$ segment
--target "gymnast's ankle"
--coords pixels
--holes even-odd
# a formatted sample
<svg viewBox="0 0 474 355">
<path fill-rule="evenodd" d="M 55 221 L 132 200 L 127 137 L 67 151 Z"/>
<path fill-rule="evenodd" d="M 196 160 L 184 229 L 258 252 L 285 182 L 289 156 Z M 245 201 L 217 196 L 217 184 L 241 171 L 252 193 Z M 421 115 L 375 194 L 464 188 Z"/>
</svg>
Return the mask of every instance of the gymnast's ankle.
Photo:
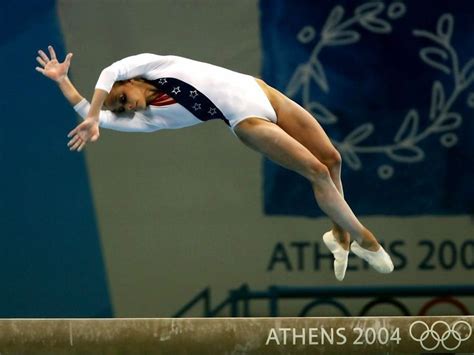
<svg viewBox="0 0 474 355">
<path fill-rule="evenodd" d="M 363 248 L 372 251 L 376 251 L 380 249 L 380 245 L 377 241 L 375 237 L 368 229 L 364 228 L 364 229 L 361 234 L 362 237 L 360 241 L 358 241 L 359 245 Z"/>
<path fill-rule="evenodd" d="M 337 228 L 333 228 L 332 231 L 334 237 L 338 243 L 339 244 L 346 250 L 349 250 L 350 244 L 350 237 L 348 232 L 342 231 L 341 230 Z"/>
</svg>

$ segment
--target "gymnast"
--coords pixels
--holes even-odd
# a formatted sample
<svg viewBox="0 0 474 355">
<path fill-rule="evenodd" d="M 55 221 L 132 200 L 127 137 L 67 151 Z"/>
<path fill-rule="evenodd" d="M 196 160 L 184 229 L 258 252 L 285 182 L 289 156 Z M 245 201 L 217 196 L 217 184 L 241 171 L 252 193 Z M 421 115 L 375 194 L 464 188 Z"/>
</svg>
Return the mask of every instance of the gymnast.
<svg viewBox="0 0 474 355">
<path fill-rule="evenodd" d="M 71 151 L 81 151 L 88 142 L 95 142 L 99 137 L 99 127 L 128 132 L 151 132 L 163 129 L 175 129 L 194 125 L 212 119 L 222 120 L 244 144 L 259 152 L 281 166 L 299 173 L 311 183 L 316 201 L 321 209 L 333 222 L 333 229 L 323 234 L 323 241 L 334 256 L 334 270 L 337 280 L 343 280 L 347 266 L 349 249 L 372 266 L 377 272 L 390 273 L 394 267 L 390 257 L 372 234 L 356 217 L 344 199 L 341 178 L 341 157 L 316 119 L 302 107 L 260 79 L 213 65 L 176 56 L 148 54 L 139 54 L 122 59 L 103 69 L 97 81 L 91 103 L 81 96 L 67 76 L 73 53 L 68 54 L 63 62 L 58 61 L 53 46 L 48 46 L 49 56 L 42 50 L 38 51 L 37 61 L 40 65 L 36 70 L 57 83 L 62 93 L 76 111 L 84 120 L 70 132 L 68 146 Z"/>
</svg>

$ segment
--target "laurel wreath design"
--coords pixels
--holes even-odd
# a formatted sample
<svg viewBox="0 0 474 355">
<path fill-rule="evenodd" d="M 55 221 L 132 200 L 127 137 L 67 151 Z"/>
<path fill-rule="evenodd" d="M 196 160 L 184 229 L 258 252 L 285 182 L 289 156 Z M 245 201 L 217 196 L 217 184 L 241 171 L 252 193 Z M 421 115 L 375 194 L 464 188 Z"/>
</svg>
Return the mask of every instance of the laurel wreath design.
<svg viewBox="0 0 474 355">
<path fill-rule="evenodd" d="M 457 144 L 459 138 L 453 131 L 460 127 L 464 118 L 452 109 L 460 94 L 468 88 L 474 80 L 474 58 L 470 58 L 465 64 L 461 65 L 456 51 L 451 42 L 454 25 L 453 15 L 445 13 L 437 21 L 436 33 L 417 29 L 412 31 L 415 37 L 428 39 L 432 44 L 419 50 L 420 59 L 431 67 L 451 77 L 453 81 L 452 91 L 448 92 L 441 82 L 437 80 L 432 83 L 429 122 L 422 127 L 419 111 L 415 108 L 409 109 L 394 137 L 392 142 L 381 145 L 362 145 L 361 143 L 371 136 L 375 131 L 373 123 L 364 123 L 353 130 L 341 141 L 333 141 L 349 167 L 356 171 L 362 169 L 361 154 L 384 154 L 393 161 L 401 163 L 415 163 L 424 160 L 425 153 L 418 143 L 435 134 L 440 135 L 440 143 L 447 149 Z M 324 93 L 329 93 L 330 87 L 323 65 L 318 57 L 325 47 L 347 45 L 355 43 L 361 39 L 361 34 L 354 28 L 357 24 L 364 29 L 377 34 L 388 34 L 392 32 L 392 25 L 389 20 L 396 20 L 406 13 L 406 5 L 400 2 L 394 2 L 387 7 L 383 2 L 370 1 L 355 8 L 353 16 L 343 21 L 345 11 L 342 6 L 334 6 L 322 28 L 318 41 L 312 51 L 308 60 L 297 67 L 286 88 L 286 94 L 291 97 L 301 91 L 303 106 L 315 116 L 323 124 L 333 124 L 338 122 L 338 117 L 321 103 L 311 99 L 311 85 L 314 81 Z M 316 30 L 311 26 L 305 26 L 298 32 L 297 39 L 305 45 L 316 39 Z M 394 173 L 394 168 L 388 164 L 383 164 L 378 169 L 378 176 L 382 179 L 390 179 Z M 470 92 L 465 105 L 474 109 L 474 92 Z M 387 19 L 380 17 L 386 9 Z"/>
</svg>

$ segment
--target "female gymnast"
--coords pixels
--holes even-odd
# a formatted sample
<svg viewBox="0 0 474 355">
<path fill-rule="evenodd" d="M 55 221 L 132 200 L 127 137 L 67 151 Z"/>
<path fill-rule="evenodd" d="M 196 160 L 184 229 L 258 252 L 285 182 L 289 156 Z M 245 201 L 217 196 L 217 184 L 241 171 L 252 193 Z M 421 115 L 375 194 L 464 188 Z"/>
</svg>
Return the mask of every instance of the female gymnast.
<svg viewBox="0 0 474 355">
<path fill-rule="evenodd" d="M 174 129 L 193 125 L 212 119 L 222 119 L 243 143 L 284 167 L 293 170 L 308 179 L 312 186 L 317 203 L 321 209 L 333 222 L 333 229 L 323 235 L 323 241 L 334 256 L 334 270 L 336 278 L 340 281 L 344 278 L 347 266 L 350 238 L 354 239 L 350 246 L 350 250 L 366 261 L 378 272 L 390 273 L 394 267 L 390 257 L 369 230 L 361 224 L 344 199 L 341 178 L 341 157 L 317 121 L 309 112 L 262 80 L 213 65 L 176 56 L 165 56 L 150 54 L 141 54 L 124 58 L 103 69 L 98 79 L 91 103 L 82 97 L 67 77 L 73 53 L 68 54 L 62 63 L 58 61 L 53 46 L 48 46 L 49 56 L 42 50 L 38 51 L 37 61 L 40 65 L 36 70 L 57 83 L 64 96 L 84 120 L 69 133 L 69 148 L 73 151 L 81 151 L 88 141 L 95 142 L 99 137 L 99 127 L 130 132 L 150 132 L 162 129 Z"/>
</svg>

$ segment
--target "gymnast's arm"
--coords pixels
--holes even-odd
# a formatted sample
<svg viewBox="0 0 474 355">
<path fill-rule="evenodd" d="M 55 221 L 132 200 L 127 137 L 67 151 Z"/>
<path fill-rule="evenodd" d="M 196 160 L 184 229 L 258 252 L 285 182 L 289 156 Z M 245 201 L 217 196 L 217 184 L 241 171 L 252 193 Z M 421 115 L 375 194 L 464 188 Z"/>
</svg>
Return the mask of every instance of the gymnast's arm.
<svg viewBox="0 0 474 355">
<path fill-rule="evenodd" d="M 86 118 L 90 106 L 88 102 L 77 90 L 68 77 L 68 71 L 71 63 L 72 53 L 68 54 L 62 63 L 58 62 L 53 46 L 48 47 L 50 56 L 48 57 L 45 52 L 39 50 L 37 60 L 41 67 L 36 67 L 36 70 L 57 83 L 59 88 L 64 96 L 79 115 Z M 99 110 L 99 125 L 104 128 L 127 132 L 150 132 L 158 129 L 149 124 L 143 119 L 127 114 L 117 115 L 110 111 Z"/>
<path fill-rule="evenodd" d="M 109 129 L 125 132 L 151 132 L 157 130 L 158 128 L 151 125 L 146 121 L 135 113 L 127 113 L 115 114 L 114 112 L 107 110 L 99 110 L 99 127 Z M 85 120 L 90 109 L 90 104 L 85 98 L 81 96 L 68 77 L 57 83 L 61 91 L 77 113 Z"/>
<path fill-rule="evenodd" d="M 137 114 L 131 113 L 115 114 L 114 112 L 107 110 L 99 110 L 99 127 L 109 129 L 125 132 L 151 132 L 157 130 L 157 128 L 151 125 L 146 121 L 138 116 Z M 76 112 L 85 120 L 90 109 L 90 104 L 85 98 L 81 96 L 68 77 L 66 76 L 64 79 L 58 82 L 58 86 L 65 97 L 73 107 Z"/>
<path fill-rule="evenodd" d="M 56 82 L 63 94 L 72 106 L 73 106 L 80 102 L 83 98 L 69 80 L 68 76 L 68 72 L 73 54 L 71 53 L 67 54 L 66 58 L 62 63 L 57 60 L 53 46 L 48 46 L 49 56 L 41 50 L 38 51 L 38 56 L 36 59 L 41 66 L 36 67 L 36 70 L 48 78 Z"/>
<path fill-rule="evenodd" d="M 80 151 L 88 141 L 95 142 L 99 137 L 99 129 L 100 111 L 113 85 L 116 81 L 129 79 L 135 77 L 149 77 L 149 73 L 159 69 L 163 62 L 163 57 L 151 54 L 140 54 L 135 56 L 131 56 L 114 63 L 102 71 L 96 86 L 87 116 L 81 124 L 80 124 L 67 135 L 71 138 L 68 144 L 72 150 L 76 150 Z"/>
<path fill-rule="evenodd" d="M 99 127 L 124 132 L 152 132 L 158 130 L 159 128 L 150 124 L 137 113 L 125 113 L 117 114 L 108 110 L 100 110 L 99 115 Z M 84 98 L 72 107 L 81 117 L 86 118 L 90 109 L 90 103 Z"/>
</svg>

